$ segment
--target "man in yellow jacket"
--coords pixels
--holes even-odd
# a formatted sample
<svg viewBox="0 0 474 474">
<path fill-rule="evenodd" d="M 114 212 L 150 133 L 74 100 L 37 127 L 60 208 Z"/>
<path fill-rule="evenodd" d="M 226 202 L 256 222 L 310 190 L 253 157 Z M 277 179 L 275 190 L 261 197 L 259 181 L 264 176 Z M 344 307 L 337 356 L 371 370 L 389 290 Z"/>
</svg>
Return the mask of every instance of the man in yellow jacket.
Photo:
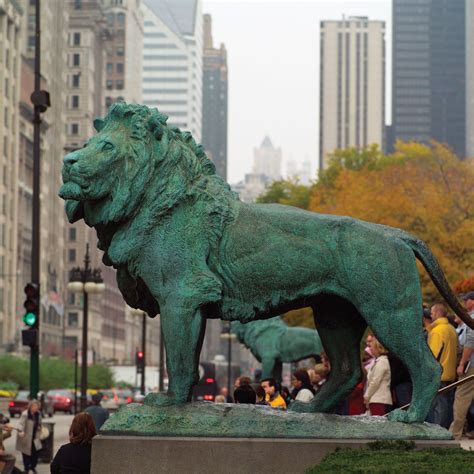
<svg viewBox="0 0 474 474">
<path fill-rule="evenodd" d="M 447 316 L 447 308 L 442 304 L 436 304 L 431 309 L 432 324 L 428 328 L 428 344 L 434 356 L 442 367 L 442 371 L 440 388 L 450 384 L 456 380 L 457 353 L 458 341 L 457 334 L 454 328 L 449 322 Z M 434 400 L 426 421 L 438 424 L 448 429 L 452 421 L 453 415 L 453 390 L 437 396 Z"/>
</svg>

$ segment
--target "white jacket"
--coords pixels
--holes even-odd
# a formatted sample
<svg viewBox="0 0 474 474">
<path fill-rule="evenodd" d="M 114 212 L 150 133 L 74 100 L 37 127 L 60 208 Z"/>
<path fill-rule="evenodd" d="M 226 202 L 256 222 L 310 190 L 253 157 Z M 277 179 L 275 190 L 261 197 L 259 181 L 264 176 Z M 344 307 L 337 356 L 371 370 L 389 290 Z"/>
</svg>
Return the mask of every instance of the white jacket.
<svg viewBox="0 0 474 474">
<path fill-rule="evenodd" d="M 390 387 L 391 379 L 391 373 L 388 358 L 386 355 L 380 355 L 370 369 L 367 376 L 367 387 L 364 396 L 368 399 L 369 403 L 380 403 L 390 405 L 392 404 L 392 399 Z"/>
</svg>

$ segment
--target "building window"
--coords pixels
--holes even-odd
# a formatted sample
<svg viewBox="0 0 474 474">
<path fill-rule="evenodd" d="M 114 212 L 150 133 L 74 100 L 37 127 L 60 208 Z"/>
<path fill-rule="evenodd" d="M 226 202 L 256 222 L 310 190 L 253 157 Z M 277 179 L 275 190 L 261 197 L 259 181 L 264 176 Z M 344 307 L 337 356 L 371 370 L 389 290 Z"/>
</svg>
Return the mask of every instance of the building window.
<svg viewBox="0 0 474 474">
<path fill-rule="evenodd" d="M 71 99 L 71 107 L 75 109 L 79 108 L 79 96 L 77 95 L 73 95 Z"/>
<path fill-rule="evenodd" d="M 74 305 L 75 303 L 75 293 L 71 292 L 68 292 L 68 300 L 67 300 L 69 305 Z"/>
<path fill-rule="evenodd" d="M 105 102 L 106 107 L 108 108 L 112 105 L 113 101 L 114 100 L 110 97 L 106 97 Z"/>
<path fill-rule="evenodd" d="M 116 51 L 117 56 L 124 56 L 124 47 L 118 47 Z"/>
<path fill-rule="evenodd" d="M 75 32 L 73 35 L 73 45 L 76 46 L 80 46 L 81 42 L 81 33 L 79 32 Z"/>
<path fill-rule="evenodd" d="M 68 262 L 74 263 L 76 260 L 76 249 L 68 249 Z"/>
<path fill-rule="evenodd" d="M 79 133 L 79 124 L 77 123 L 73 123 L 71 124 L 70 133 L 73 135 L 78 135 Z"/>
<path fill-rule="evenodd" d="M 117 80 L 116 83 L 116 89 L 121 90 L 124 88 L 124 84 L 123 80 Z"/>
<path fill-rule="evenodd" d="M 68 326 L 78 327 L 78 313 L 76 312 L 72 312 L 68 313 Z"/>
<path fill-rule="evenodd" d="M 107 72 L 108 74 L 112 74 L 113 72 L 113 63 L 107 63 Z"/>
<path fill-rule="evenodd" d="M 109 25 L 113 25 L 114 23 L 115 17 L 114 13 L 111 13 L 107 14 L 107 22 Z"/>
<path fill-rule="evenodd" d="M 123 13 L 118 13 L 117 18 L 118 23 L 123 25 L 125 22 L 125 14 Z"/>
<path fill-rule="evenodd" d="M 116 66 L 116 72 L 119 73 L 123 73 L 124 71 L 124 64 L 122 63 L 117 63 Z"/>
<path fill-rule="evenodd" d="M 4 110 L 4 124 L 7 129 L 8 127 L 8 110 L 6 107 Z"/>
<path fill-rule="evenodd" d="M 80 87 L 80 74 L 74 74 L 72 77 L 72 87 L 76 88 Z"/>
<path fill-rule="evenodd" d="M 69 241 L 76 241 L 77 233 L 77 229 L 75 228 L 69 228 Z"/>
<path fill-rule="evenodd" d="M 78 10 L 82 9 L 82 0 L 75 0 L 74 3 L 74 7 L 77 11 Z"/>
<path fill-rule="evenodd" d="M 74 54 L 73 55 L 73 66 L 80 66 L 80 54 L 76 53 Z"/>
<path fill-rule="evenodd" d="M 106 82 L 106 86 L 107 90 L 109 90 L 113 89 L 113 81 L 111 80 L 107 80 Z"/>
<path fill-rule="evenodd" d="M 35 40 L 35 36 L 29 36 L 28 39 L 28 48 L 33 49 L 35 48 L 36 41 Z"/>
</svg>

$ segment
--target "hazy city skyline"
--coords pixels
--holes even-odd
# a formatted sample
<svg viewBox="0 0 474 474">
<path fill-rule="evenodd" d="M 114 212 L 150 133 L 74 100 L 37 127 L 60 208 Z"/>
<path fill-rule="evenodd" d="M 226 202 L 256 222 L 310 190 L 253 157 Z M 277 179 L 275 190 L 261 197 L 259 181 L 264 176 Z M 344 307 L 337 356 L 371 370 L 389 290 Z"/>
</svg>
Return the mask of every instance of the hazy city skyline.
<svg viewBox="0 0 474 474">
<path fill-rule="evenodd" d="M 276 146 L 282 148 L 284 162 L 311 160 L 313 177 L 317 166 L 319 139 L 319 21 L 330 19 L 338 19 L 347 16 L 367 16 L 372 20 L 382 20 L 386 22 L 387 69 L 391 67 L 391 0 L 385 0 L 332 0 L 290 1 L 204 0 L 203 13 L 210 13 L 213 18 L 213 35 L 216 46 L 224 42 L 228 51 L 229 83 L 228 166 L 228 181 L 232 183 L 239 181 L 252 169 L 253 147 L 258 146 L 267 134 Z M 386 121 L 390 115 L 391 76 L 387 72 Z"/>
</svg>

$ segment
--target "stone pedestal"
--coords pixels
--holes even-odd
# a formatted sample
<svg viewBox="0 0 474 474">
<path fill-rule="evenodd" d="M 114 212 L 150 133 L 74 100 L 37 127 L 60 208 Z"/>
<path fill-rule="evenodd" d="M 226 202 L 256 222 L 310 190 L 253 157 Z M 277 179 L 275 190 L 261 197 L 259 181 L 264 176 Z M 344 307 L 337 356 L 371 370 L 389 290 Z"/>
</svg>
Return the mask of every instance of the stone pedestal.
<svg viewBox="0 0 474 474">
<path fill-rule="evenodd" d="M 177 437 L 101 435 L 94 438 L 92 448 L 92 474 L 153 474 L 157 473 L 176 474 L 197 474 L 224 473 L 229 474 L 256 473 L 260 474 L 291 473 L 303 473 L 308 468 L 320 462 L 325 455 L 339 447 L 359 448 L 374 440 L 321 439 L 245 438 L 211 438 Z M 437 447 L 459 447 L 459 442 L 438 440 L 440 441 L 419 440 L 415 442 L 418 448 Z"/>
</svg>

